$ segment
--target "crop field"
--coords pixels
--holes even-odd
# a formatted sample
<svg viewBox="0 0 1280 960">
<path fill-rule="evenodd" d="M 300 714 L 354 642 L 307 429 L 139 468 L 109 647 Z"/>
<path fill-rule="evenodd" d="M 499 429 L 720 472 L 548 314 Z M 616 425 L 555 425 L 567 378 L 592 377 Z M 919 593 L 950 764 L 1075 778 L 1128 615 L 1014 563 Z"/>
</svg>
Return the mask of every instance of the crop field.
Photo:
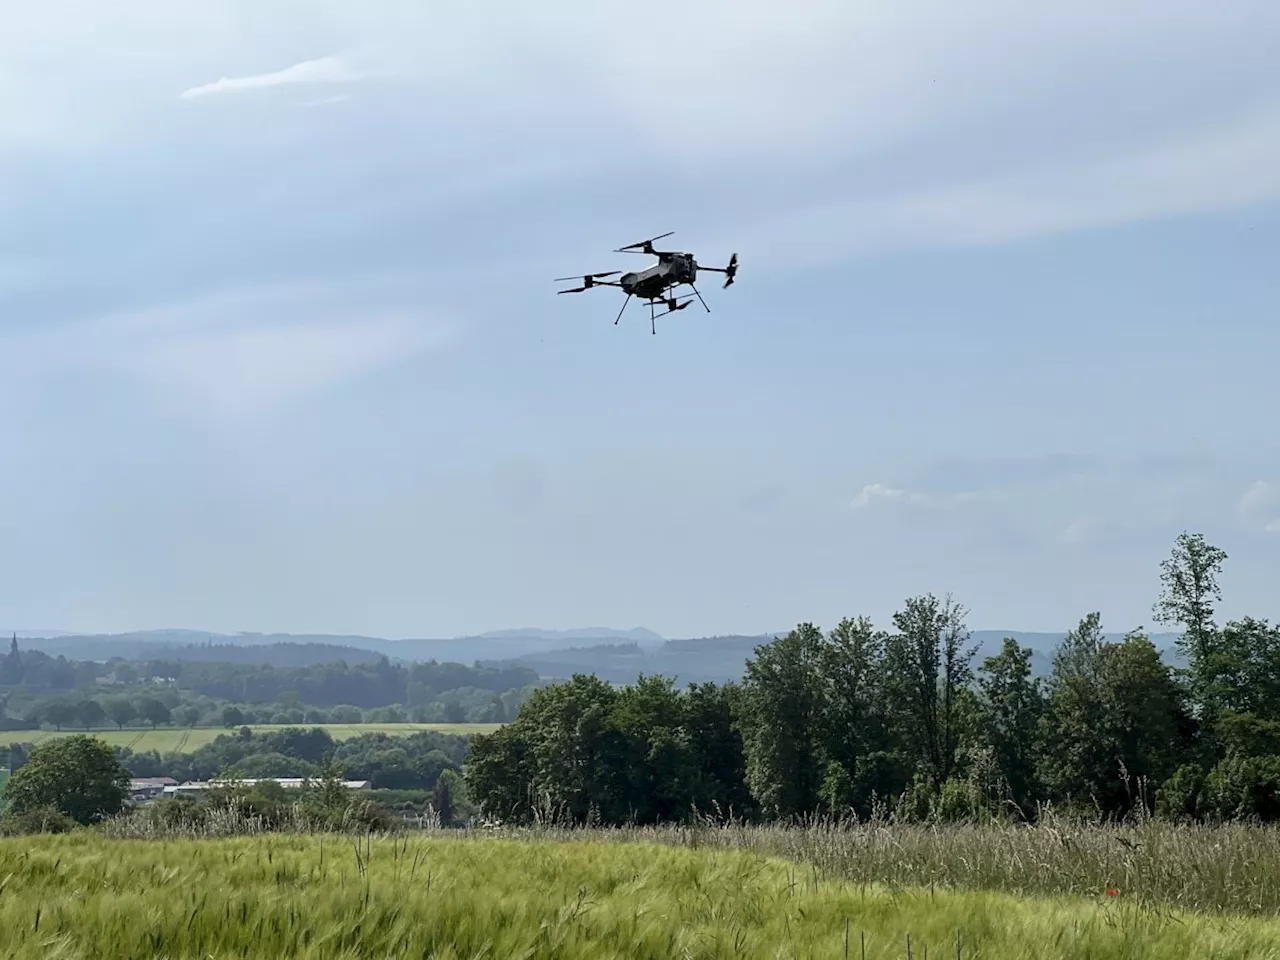
<svg viewBox="0 0 1280 960">
<path fill-rule="evenodd" d="M 87 833 L 0 840 L 0 874 L 22 882 L 5 883 L 0 903 L 0 955 L 16 960 L 143 957 L 258 958 L 544 958 L 548 960 L 790 958 L 1044 958 L 1177 960 L 1275 957 L 1280 949 L 1280 920 L 1258 917 L 1229 918 L 1156 908 L 1120 897 L 1044 896 L 863 884 L 748 849 L 581 839 L 446 838 L 435 834 L 380 839 L 285 835 L 219 840 L 114 840 Z"/>
<path fill-rule="evenodd" d="M 162 754 L 173 752 L 191 752 L 232 731 L 222 727 L 199 727 L 195 728 L 161 728 L 155 729 L 93 730 L 88 732 L 114 746 L 125 746 L 137 752 L 154 750 Z M 319 726 L 327 730 L 335 740 L 343 740 L 363 734 L 382 733 L 394 736 L 407 735 L 426 730 L 462 735 L 493 732 L 500 724 L 390 723 L 386 724 L 307 724 L 291 725 L 304 728 Z M 36 744 L 50 739 L 85 732 L 81 730 L 14 731 L 0 734 L 8 742 L 23 742 Z M 286 725 L 254 725 L 249 728 L 258 732 L 287 729 Z"/>
</svg>

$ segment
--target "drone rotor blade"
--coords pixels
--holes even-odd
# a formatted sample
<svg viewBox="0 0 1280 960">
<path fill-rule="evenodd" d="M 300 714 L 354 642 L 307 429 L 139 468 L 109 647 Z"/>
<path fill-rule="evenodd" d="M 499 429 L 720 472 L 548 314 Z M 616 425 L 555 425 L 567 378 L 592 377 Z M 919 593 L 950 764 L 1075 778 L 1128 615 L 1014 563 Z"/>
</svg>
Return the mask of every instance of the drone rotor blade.
<svg viewBox="0 0 1280 960">
<path fill-rule="evenodd" d="M 616 250 L 613 252 L 638 252 L 652 252 L 651 246 L 654 241 L 673 235 L 674 231 L 668 232 L 651 238 L 647 240 L 627 245 Z"/>
<path fill-rule="evenodd" d="M 584 275 L 579 275 L 558 278 L 554 278 L 552 282 L 561 282 L 578 279 L 581 276 L 585 284 L 589 279 L 593 279 L 611 276 L 621 273 L 621 271 L 615 270 L 616 271 L 601 272 Z"/>
<path fill-rule="evenodd" d="M 735 279 L 738 268 L 738 256 L 736 252 L 732 254 L 728 267 L 725 269 L 726 279 L 723 286 L 726 289 L 733 284 Z"/>
</svg>

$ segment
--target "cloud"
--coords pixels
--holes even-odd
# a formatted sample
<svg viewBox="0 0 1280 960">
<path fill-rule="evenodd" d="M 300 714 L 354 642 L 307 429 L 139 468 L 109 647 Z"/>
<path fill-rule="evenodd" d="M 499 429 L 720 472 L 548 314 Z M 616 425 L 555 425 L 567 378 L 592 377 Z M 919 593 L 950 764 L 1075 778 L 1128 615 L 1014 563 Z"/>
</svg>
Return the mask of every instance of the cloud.
<svg viewBox="0 0 1280 960">
<path fill-rule="evenodd" d="M 758 224 L 739 242 L 776 264 L 823 263 L 917 249 L 985 246 L 1164 218 L 1221 211 L 1280 200 L 1280 105 L 1175 141 L 1103 160 L 902 192 L 892 196 L 850 199 L 824 204 Z"/>
<path fill-rule="evenodd" d="M 1268 508 L 1280 502 L 1280 489 L 1262 480 L 1256 480 L 1241 496 L 1237 504 L 1238 509 L 1247 515 L 1251 515 Z"/>
<path fill-rule="evenodd" d="M 907 492 L 901 489 L 890 487 L 880 483 L 866 484 L 852 502 L 851 506 L 856 509 L 861 509 L 869 506 L 875 501 L 883 500 L 898 501 L 908 497 Z"/>
<path fill-rule="evenodd" d="M 1280 533 L 1280 492 L 1280 487 L 1258 479 L 1240 497 L 1236 505 L 1237 510 L 1243 519 L 1256 527 L 1260 525 L 1262 530 L 1269 533 Z"/>
<path fill-rule="evenodd" d="M 272 412 L 443 345 L 451 335 L 451 325 L 429 311 L 405 309 L 394 302 L 364 306 L 342 302 L 342 291 L 325 285 L 283 285 L 209 294 L 151 308 L 91 318 L 46 329 L 0 337 L 0 368 L 10 377 L 28 380 L 91 372 L 120 376 L 153 392 L 164 407 L 180 407 L 184 412 L 232 418 Z"/>
<path fill-rule="evenodd" d="M 878 502 L 902 503 L 930 507 L 949 507 L 979 498 L 977 494 L 969 491 L 939 494 L 931 494 L 907 490 L 877 482 L 864 486 L 851 503 L 853 509 L 864 509 Z"/>
<path fill-rule="evenodd" d="M 184 90 L 180 95 L 180 99 L 188 100 L 210 95 L 268 88 L 286 85 L 318 83 L 349 83 L 363 79 L 364 75 L 351 69 L 341 58 L 331 56 L 301 62 L 275 72 L 231 78 L 223 77 L 214 82 Z"/>
</svg>

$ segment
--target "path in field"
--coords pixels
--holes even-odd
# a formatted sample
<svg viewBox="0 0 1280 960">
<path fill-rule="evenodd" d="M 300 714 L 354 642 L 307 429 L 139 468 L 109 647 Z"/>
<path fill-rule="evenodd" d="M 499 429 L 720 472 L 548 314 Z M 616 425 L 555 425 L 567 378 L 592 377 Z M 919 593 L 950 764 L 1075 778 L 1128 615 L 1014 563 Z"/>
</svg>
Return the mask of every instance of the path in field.
<svg viewBox="0 0 1280 960">
<path fill-rule="evenodd" d="M 235 733 L 224 727 L 171 728 L 161 727 L 154 730 L 132 728 L 88 731 L 113 746 L 124 746 L 136 752 L 154 751 L 164 754 L 174 752 L 191 752 L 215 740 L 218 736 Z M 333 738 L 340 741 L 364 734 L 383 733 L 392 736 L 404 736 L 427 730 L 458 735 L 493 732 L 500 724 L 404 724 L 309 724 L 292 725 L 296 729 L 309 729 L 316 726 L 326 729 Z M 86 731 L 69 729 L 61 731 L 11 731 L 0 735 L 0 742 L 17 742 L 37 744 L 58 737 L 81 734 Z M 260 732 L 290 729 L 291 725 L 253 725 L 250 729 Z"/>
</svg>

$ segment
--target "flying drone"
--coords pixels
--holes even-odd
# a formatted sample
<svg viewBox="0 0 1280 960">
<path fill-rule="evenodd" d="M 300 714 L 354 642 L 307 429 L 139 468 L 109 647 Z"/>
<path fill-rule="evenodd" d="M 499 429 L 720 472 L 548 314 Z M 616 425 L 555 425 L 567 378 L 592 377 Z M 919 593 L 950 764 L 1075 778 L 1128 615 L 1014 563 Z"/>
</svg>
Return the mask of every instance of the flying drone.
<svg viewBox="0 0 1280 960">
<path fill-rule="evenodd" d="M 658 263 L 641 271 L 622 272 L 616 271 L 588 274 L 582 277 L 582 286 L 558 291 L 557 294 L 578 293 L 599 286 L 617 287 L 627 295 L 615 321 L 616 326 L 633 296 L 649 302 L 651 315 L 651 332 L 656 334 L 656 318 L 684 309 L 696 297 L 709 314 L 710 309 L 694 284 L 699 270 L 725 274 L 724 289 L 734 284 L 738 264 L 737 253 L 733 254 L 726 268 L 699 265 L 692 253 L 654 250 L 653 243 L 673 234 L 669 232 L 648 240 L 628 245 L 613 251 L 623 253 L 639 253 L 658 257 Z M 679 295 L 674 291 L 686 284 L 694 291 L 691 295 Z M 577 277 L 556 278 L 554 282 L 575 281 Z M 655 312 L 659 304 L 668 308 L 660 314 Z M 621 274 L 617 281 L 601 279 Z"/>
</svg>

